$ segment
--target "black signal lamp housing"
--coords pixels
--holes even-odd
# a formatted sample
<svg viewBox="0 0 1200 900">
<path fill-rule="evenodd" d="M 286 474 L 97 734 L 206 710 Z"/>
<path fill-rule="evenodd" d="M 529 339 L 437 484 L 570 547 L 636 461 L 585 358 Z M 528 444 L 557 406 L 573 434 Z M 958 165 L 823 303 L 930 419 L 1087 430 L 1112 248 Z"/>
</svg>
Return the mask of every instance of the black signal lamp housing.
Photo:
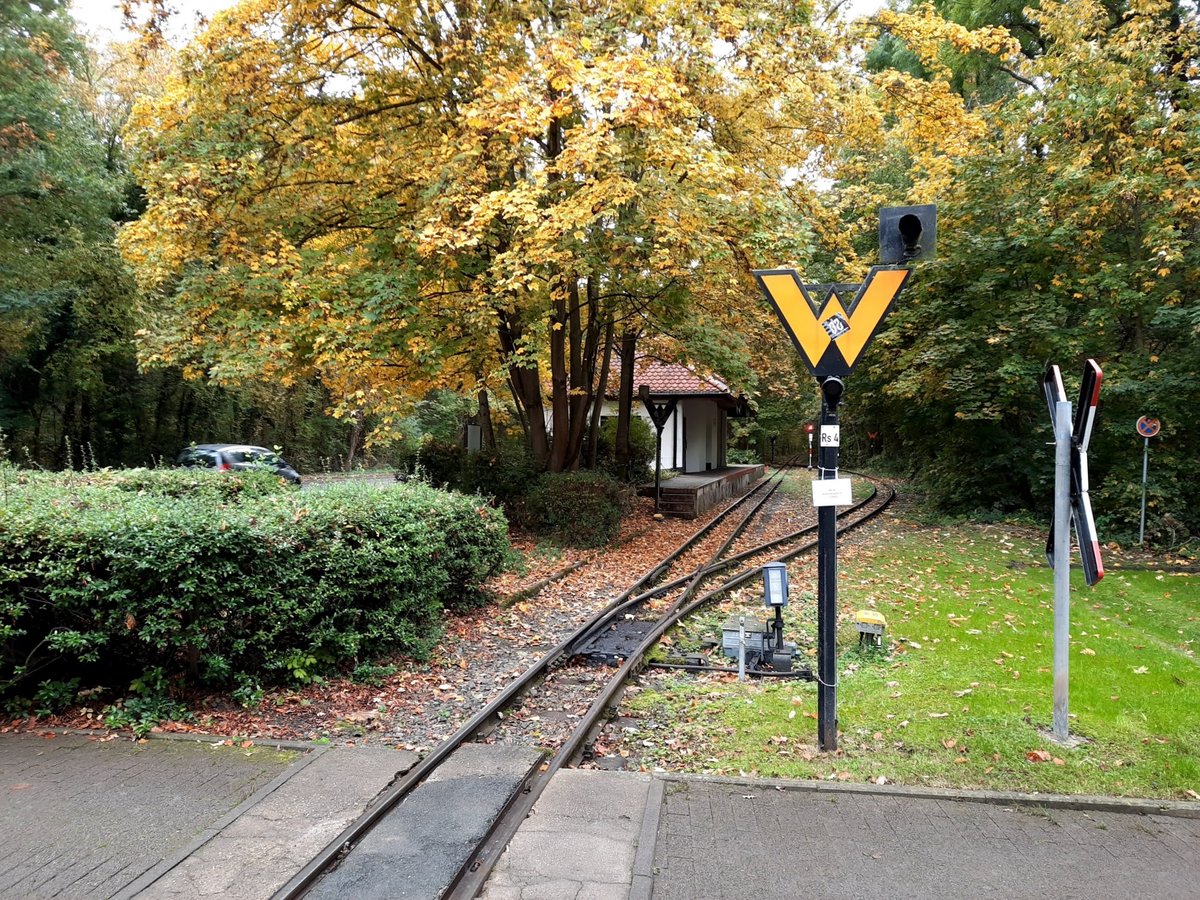
<svg viewBox="0 0 1200 900">
<path fill-rule="evenodd" d="M 826 378 L 821 382 L 820 386 L 825 402 L 826 406 L 830 411 L 834 411 L 838 406 L 844 392 L 844 382 L 839 378 L 830 376 Z"/>
<path fill-rule="evenodd" d="M 879 209 L 879 231 L 880 265 L 907 265 L 917 261 L 933 259 L 936 254 L 937 222 L 936 205 L 928 204 L 914 206 L 883 208 Z"/>
</svg>

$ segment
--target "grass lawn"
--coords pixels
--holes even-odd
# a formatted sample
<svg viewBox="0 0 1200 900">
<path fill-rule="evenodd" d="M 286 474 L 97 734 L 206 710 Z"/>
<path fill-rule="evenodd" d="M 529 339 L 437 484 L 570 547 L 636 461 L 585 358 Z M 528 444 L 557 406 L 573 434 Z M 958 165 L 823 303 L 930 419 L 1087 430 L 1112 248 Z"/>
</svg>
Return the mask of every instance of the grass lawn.
<svg viewBox="0 0 1200 900">
<path fill-rule="evenodd" d="M 1052 709 L 1053 588 L 1043 549 L 1045 536 L 1026 529 L 997 526 L 921 526 L 893 518 L 876 528 L 870 538 L 840 550 L 839 751 L 829 755 L 816 749 L 816 686 L 805 682 L 753 681 L 741 685 L 728 677 L 646 676 L 643 689 L 626 700 L 626 713 L 640 720 L 625 749 L 649 765 L 689 771 L 850 780 L 1040 792 L 1125 795 L 1200 800 L 1200 575 L 1150 571 L 1111 571 L 1095 589 L 1084 586 L 1081 573 L 1073 570 L 1070 669 L 1071 734 L 1084 740 L 1071 749 L 1049 739 Z M 815 638 L 815 602 L 804 586 L 816 568 L 791 566 L 794 604 L 789 609 L 789 637 L 804 646 Z M 888 626 L 883 649 L 860 649 L 852 622 L 854 610 L 873 607 L 886 615 Z"/>
</svg>

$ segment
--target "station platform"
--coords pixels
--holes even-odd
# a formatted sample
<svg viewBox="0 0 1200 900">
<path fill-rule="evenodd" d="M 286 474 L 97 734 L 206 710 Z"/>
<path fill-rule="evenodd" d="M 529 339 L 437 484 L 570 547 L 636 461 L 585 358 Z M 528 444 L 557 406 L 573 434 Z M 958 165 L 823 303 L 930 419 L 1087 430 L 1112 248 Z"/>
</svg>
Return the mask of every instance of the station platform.
<svg viewBox="0 0 1200 900">
<path fill-rule="evenodd" d="M 762 464 L 750 465 L 733 465 L 697 473 L 684 473 L 675 475 L 660 482 L 660 513 L 689 519 L 697 518 L 725 499 L 745 493 L 753 483 L 763 476 L 765 468 Z M 655 490 L 652 482 L 638 486 L 639 496 L 653 497 Z"/>
</svg>

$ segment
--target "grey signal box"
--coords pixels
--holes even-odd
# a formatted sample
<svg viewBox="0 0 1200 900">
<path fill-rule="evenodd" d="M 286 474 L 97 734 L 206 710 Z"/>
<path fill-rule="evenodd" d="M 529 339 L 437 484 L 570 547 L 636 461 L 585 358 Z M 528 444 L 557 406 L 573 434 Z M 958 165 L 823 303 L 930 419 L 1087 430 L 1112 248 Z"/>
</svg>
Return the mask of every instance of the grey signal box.
<svg viewBox="0 0 1200 900">
<path fill-rule="evenodd" d="M 879 210 L 880 265 L 906 265 L 919 260 L 935 259 L 937 228 L 936 205 L 927 204 L 905 207 L 883 208 Z"/>
</svg>

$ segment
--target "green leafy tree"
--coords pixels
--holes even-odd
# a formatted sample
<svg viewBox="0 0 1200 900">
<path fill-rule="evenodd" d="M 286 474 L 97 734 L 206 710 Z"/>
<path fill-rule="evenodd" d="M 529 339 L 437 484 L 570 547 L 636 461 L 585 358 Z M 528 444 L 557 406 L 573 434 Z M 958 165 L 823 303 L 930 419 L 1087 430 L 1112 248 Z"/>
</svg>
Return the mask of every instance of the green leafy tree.
<svg viewBox="0 0 1200 900">
<path fill-rule="evenodd" d="M 63 3 L 53 0 L 37 4 L 15 0 L 0 1 L 0 351 L 18 355 L 39 341 L 38 332 L 62 305 L 70 286 L 62 271 L 71 272 L 69 257 L 79 247 L 111 237 L 111 218 L 117 199 L 117 188 L 86 107 L 85 53 Z"/>
<path fill-rule="evenodd" d="M 939 190 L 939 261 L 922 269 L 882 335 L 869 374 L 874 399 L 870 410 L 923 468 L 936 498 L 951 509 L 1027 507 L 1047 503 L 1052 468 L 1043 446 L 1050 432 L 1038 381 L 1047 362 L 1059 363 L 1072 382 L 1084 358 L 1095 357 L 1106 372 L 1100 418 L 1093 446 L 1094 503 L 1108 533 L 1129 535 L 1136 520 L 1135 486 L 1141 474 L 1133 423 L 1142 414 L 1158 415 L 1165 421 L 1151 524 L 1177 523 L 1176 536 L 1200 530 L 1200 518 L 1182 486 L 1200 450 L 1197 435 L 1200 412 L 1199 299 L 1193 289 L 1200 271 L 1200 197 L 1191 168 L 1200 151 L 1197 86 L 1198 33 L 1195 12 L 1169 0 L 1144 0 L 1113 9 L 1101 3 L 1044 3 L 1029 15 L 1042 43 L 1042 52 L 1019 63 L 1024 87 L 989 107 L 987 138 L 955 161 L 953 175 Z"/>
</svg>

